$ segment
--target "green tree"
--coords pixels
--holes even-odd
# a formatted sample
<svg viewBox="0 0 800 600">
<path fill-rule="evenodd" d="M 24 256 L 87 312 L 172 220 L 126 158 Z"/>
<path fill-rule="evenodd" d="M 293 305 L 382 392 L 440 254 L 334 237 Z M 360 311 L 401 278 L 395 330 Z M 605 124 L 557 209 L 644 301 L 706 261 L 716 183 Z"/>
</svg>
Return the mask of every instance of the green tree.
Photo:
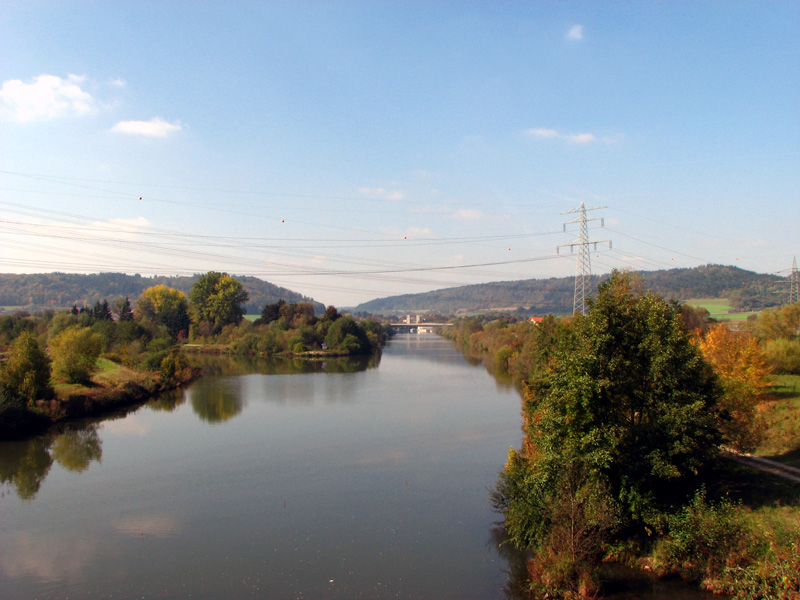
<svg viewBox="0 0 800 600">
<path fill-rule="evenodd" d="M 329 321 L 334 321 L 341 317 L 336 307 L 330 304 L 326 309 L 322 317 L 322 320 Z"/>
<path fill-rule="evenodd" d="M 630 276 L 615 272 L 610 280 L 601 285 L 587 315 L 577 317 L 555 338 L 546 368 L 537 371 L 537 377 L 528 383 L 524 406 L 525 438 L 522 451 L 513 453 L 499 481 L 495 500 L 497 508 L 503 512 L 512 541 L 521 546 L 540 548 L 554 523 L 553 498 L 568 484 L 565 474 L 578 472 L 587 485 L 576 490 L 576 497 L 592 498 L 590 513 L 598 513 L 597 490 L 605 490 L 605 506 L 621 530 L 643 536 L 646 530 L 663 527 L 665 513 L 688 502 L 701 484 L 703 469 L 713 461 L 722 439 L 718 426 L 718 400 L 721 394 L 714 374 L 681 324 L 681 308 L 655 295 L 641 293 Z"/>
<path fill-rule="evenodd" d="M 285 304 L 285 300 L 279 298 L 278 302 L 265 305 L 264 309 L 262 310 L 261 317 L 254 322 L 254 325 L 266 325 L 280 318 L 281 314 L 281 309 Z"/>
<path fill-rule="evenodd" d="M 101 341 L 99 335 L 86 328 L 77 326 L 66 329 L 50 340 L 49 346 L 54 374 L 69 383 L 87 383 L 96 369 L 96 365 L 101 349 Z"/>
<path fill-rule="evenodd" d="M 349 354 L 358 354 L 368 352 L 371 348 L 370 342 L 363 328 L 350 316 L 342 316 L 331 324 L 324 341 L 330 350 L 340 350 Z"/>
<path fill-rule="evenodd" d="M 98 300 L 95 304 L 92 310 L 92 315 L 93 319 L 100 321 L 106 320 L 110 321 L 112 318 L 111 311 L 108 303 L 105 299 L 101 302 Z"/>
<path fill-rule="evenodd" d="M 295 329 L 305 325 L 313 325 L 316 321 L 313 304 L 306 302 L 283 304 L 280 309 L 280 316 L 286 320 L 287 326 L 291 329 Z"/>
<path fill-rule="evenodd" d="M 120 322 L 128 322 L 133 320 L 134 316 L 130 301 L 128 297 L 120 297 L 115 303 L 115 307 L 117 308 L 118 320 Z"/>
<path fill-rule="evenodd" d="M 194 322 L 199 325 L 204 322 L 212 325 L 216 334 L 226 325 L 231 324 L 238 324 L 242 319 L 245 312 L 242 306 L 249 299 L 249 294 L 238 281 L 226 273 L 222 273 L 211 271 L 201 276 L 191 289 L 189 296 L 191 316 Z"/>
<path fill-rule="evenodd" d="M 143 291 L 136 304 L 136 318 L 141 321 L 148 321 L 165 327 L 174 340 L 187 333 L 190 323 L 187 300 L 185 294 L 179 290 L 162 285 L 156 285 Z"/>
<path fill-rule="evenodd" d="M 40 347 L 37 339 L 31 332 L 23 331 L 17 338 L 11 348 L 9 356 L 0 374 L 0 381 L 13 393 L 17 395 L 30 405 L 37 399 L 47 399 L 53 396 L 53 389 L 50 382 L 51 368 L 50 360 Z"/>
</svg>

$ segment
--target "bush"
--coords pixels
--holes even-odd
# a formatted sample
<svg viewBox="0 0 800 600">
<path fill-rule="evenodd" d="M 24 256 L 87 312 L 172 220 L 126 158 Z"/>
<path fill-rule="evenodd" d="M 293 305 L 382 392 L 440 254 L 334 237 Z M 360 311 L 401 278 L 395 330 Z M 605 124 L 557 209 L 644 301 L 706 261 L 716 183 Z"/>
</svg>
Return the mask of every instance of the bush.
<svg viewBox="0 0 800 600">
<path fill-rule="evenodd" d="M 675 573 L 695 583 L 718 581 L 723 578 L 727 570 L 746 565 L 748 552 L 748 528 L 742 511 L 728 501 L 712 504 L 706 501 L 705 490 L 700 489 L 690 503 L 679 512 L 668 518 L 668 535 L 657 542 L 654 551 L 654 566 L 657 572 L 664 574 Z"/>
<path fill-rule="evenodd" d="M 169 356 L 170 352 L 167 348 L 161 350 L 153 351 L 149 351 L 141 357 L 141 366 L 150 371 L 159 371 L 162 367 L 162 362 Z"/>
<path fill-rule="evenodd" d="M 170 386 L 178 384 L 186 380 L 191 367 L 187 358 L 179 349 L 173 349 L 160 361 L 160 373 L 159 378 L 161 383 L 166 386 Z"/>
<path fill-rule="evenodd" d="M 509 368 L 511 358 L 514 356 L 514 351 L 509 345 L 504 345 L 498 349 L 495 353 L 494 359 L 496 366 L 507 372 Z"/>
<path fill-rule="evenodd" d="M 738 569 L 731 572 L 734 577 L 735 600 L 761 600 L 767 598 L 777 600 L 800 600 L 800 532 L 795 539 L 787 548 L 780 548 L 771 543 L 763 559 L 744 569 Z"/>
<path fill-rule="evenodd" d="M 0 382 L 4 384 L 12 395 L 19 396 L 25 404 L 32 405 L 36 399 L 49 399 L 54 394 L 50 381 L 51 365 L 49 359 L 41 348 L 35 336 L 26 331 L 21 333 L 12 346 L 9 356 L 0 375 Z"/>
<path fill-rule="evenodd" d="M 767 341 L 765 351 L 767 363 L 774 369 L 774 372 L 781 374 L 800 374 L 800 341 L 796 340 L 789 340 L 781 338 Z"/>
<path fill-rule="evenodd" d="M 325 342 L 330 350 L 339 350 L 350 354 L 365 353 L 371 349 L 370 343 L 365 331 L 354 321 L 352 317 L 346 316 L 338 319 L 332 323 L 326 335 Z"/>
<path fill-rule="evenodd" d="M 94 333 L 90 329 L 76 326 L 64 330 L 49 342 L 54 374 L 69 383 L 87 383 L 96 369 L 96 363 L 100 353 L 101 343 L 100 336 Z"/>
<path fill-rule="evenodd" d="M 258 353 L 258 346 L 261 336 L 257 333 L 250 332 L 233 341 L 230 348 L 237 354 L 254 354 Z"/>
</svg>

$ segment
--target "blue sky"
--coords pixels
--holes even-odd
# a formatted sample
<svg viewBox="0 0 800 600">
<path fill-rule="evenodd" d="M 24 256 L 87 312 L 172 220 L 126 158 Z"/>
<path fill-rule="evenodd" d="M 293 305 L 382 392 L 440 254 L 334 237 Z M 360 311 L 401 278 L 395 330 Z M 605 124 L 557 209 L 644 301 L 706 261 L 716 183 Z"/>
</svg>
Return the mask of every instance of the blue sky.
<svg viewBox="0 0 800 600">
<path fill-rule="evenodd" d="M 593 273 L 615 268 L 660 269 L 721 262 L 760 272 L 787 274 L 800 247 L 800 2 L 19 2 L 5 1 L 0 14 L 0 272 L 122 272 L 148 274 L 188 274 L 213 270 L 254 275 L 336 306 L 352 306 L 373 298 L 481 282 L 574 275 L 577 255 L 555 249 L 578 236 L 568 211 L 583 203 L 605 222 L 590 222 L 590 237 L 610 241 L 591 253 Z"/>
</svg>

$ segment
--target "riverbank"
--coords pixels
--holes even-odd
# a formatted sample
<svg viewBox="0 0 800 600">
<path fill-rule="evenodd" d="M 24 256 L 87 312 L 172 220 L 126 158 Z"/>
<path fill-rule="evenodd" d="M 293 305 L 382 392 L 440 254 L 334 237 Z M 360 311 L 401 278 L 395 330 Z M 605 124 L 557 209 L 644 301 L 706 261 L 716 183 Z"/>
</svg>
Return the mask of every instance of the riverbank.
<svg viewBox="0 0 800 600">
<path fill-rule="evenodd" d="M 186 366 L 165 377 L 163 372 L 135 370 L 106 359 L 98 359 L 98 369 L 87 384 L 77 384 L 55 383 L 54 388 L 55 396 L 48 400 L 38 400 L 30 407 L 14 403 L 4 403 L 0 412 L 0 440 L 20 439 L 40 433 L 55 424 L 76 419 L 103 416 L 144 402 L 163 392 L 180 387 L 195 380 L 202 373 L 199 368 Z"/>
<path fill-rule="evenodd" d="M 262 352 L 248 350 L 242 351 L 228 344 L 213 343 L 205 344 L 187 343 L 182 345 L 182 349 L 189 353 L 219 355 L 242 356 L 250 358 L 271 358 L 292 359 L 323 360 L 329 358 L 338 358 L 369 355 L 381 351 L 382 345 L 368 352 L 359 351 L 355 352 L 341 349 L 319 349 L 298 351 Z"/>
</svg>

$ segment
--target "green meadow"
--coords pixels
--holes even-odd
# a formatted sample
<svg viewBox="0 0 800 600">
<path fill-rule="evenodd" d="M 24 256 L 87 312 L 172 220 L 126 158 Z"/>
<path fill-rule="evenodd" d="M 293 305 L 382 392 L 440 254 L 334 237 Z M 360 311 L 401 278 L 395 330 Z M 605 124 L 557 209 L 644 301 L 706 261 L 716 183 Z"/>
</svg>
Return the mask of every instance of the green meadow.
<svg viewBox="0 0 800 600">
<path fill-rule="evenodd" d="M 709 313 L 711 317 L 717 320 L 746 320 L 750 315 L 759 314 L 752 311 L 742 312 L 732 312 L 732 308 L 729 299 L 725 298 L 704 298 L 702 299 L 694 299 L 686 300 L 685 304 L 695 307 L 705 308 Z"/>
</svg>

